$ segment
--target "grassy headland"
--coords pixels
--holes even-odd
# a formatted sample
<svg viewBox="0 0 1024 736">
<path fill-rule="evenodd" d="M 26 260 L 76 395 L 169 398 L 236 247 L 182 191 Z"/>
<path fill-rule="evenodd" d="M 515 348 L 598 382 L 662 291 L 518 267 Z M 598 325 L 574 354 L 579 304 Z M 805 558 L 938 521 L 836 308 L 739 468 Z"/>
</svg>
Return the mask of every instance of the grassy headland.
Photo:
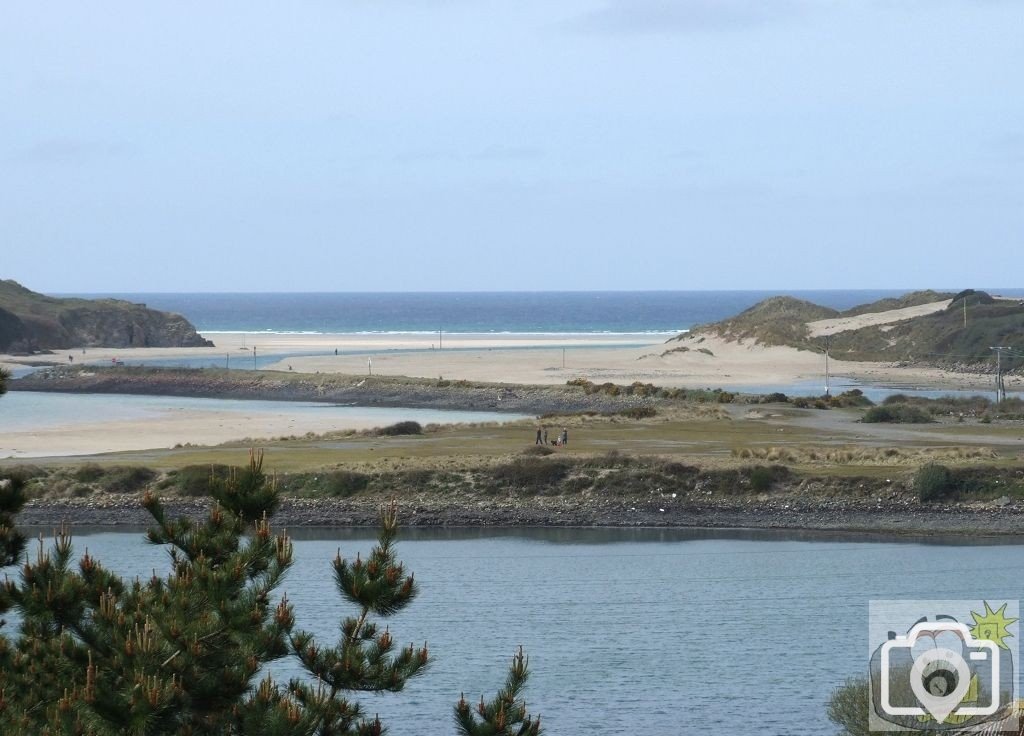
<svg viewBox="0 0 1024 736">
<path fill-rule="evenodd" d="M 0 352 L 29 353 L 39 351 L 88 347 L 192 347 L 213 346 L 210 342 L 199 336 L 192 325 L 182 316 L 149 309 L 144 305 L 111 299 L 56 298 L 34 292 L 11 280 L 0 280 Z"/>
</svg>

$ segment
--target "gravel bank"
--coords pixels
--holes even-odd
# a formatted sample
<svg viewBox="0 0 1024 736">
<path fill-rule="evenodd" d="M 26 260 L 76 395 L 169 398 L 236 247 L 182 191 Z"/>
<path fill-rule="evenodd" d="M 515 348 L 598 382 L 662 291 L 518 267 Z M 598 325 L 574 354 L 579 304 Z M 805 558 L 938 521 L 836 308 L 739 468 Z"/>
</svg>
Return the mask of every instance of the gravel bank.
<svg viewBox="0 0 1024 736">
<path fill-rule="evenodd" d="M 415 527 L 637 527 L 774 529 L 921 535 L 1024 536 L 1024 505 L 954 504 L 923 509 L 900 503 L 874 503 L 840 500 L 797 502 L 762 502 L 755 500 L 701 504 L 677 503 L 668 497 L 643 504 L 620 500 L 599 501 L 576 498 L 499 498 L 452 494 L 444 498 L 419 497 L 400 500 L 404 525 Z M 111 496 L 99 498 L 30 502 L 18 516 L 18 525 L 47 526 L 67 521 L 75 525 L 116 527 L 146 525 L 151 521 L 137 497 Z M 274 520 L 277 527 L 375 526 L 382 497 L 350 499 L 285 499 Z M 208 500 L 165 499 L 170 514 L 203 517 L 209 508 Z"/>
<path fill-rule="evenodd" d="M 286 373 L 271 371 L 229 371 L 213 369 L 95 368 L 69 368 L 64 367 L 38 371 L 9 383 L 9 390 L 79 393 L 156 395 L 213 398 L 317 402 L 366 406 L 495 411 L 532 414 L 563 412 L 614 412 L 633 407 L 654 405 L 654 399 L 637 395 L 612 396 L 602 393 L 587 393 L 579 386 L 545 386 L 370 376 Z"/>
</svg>

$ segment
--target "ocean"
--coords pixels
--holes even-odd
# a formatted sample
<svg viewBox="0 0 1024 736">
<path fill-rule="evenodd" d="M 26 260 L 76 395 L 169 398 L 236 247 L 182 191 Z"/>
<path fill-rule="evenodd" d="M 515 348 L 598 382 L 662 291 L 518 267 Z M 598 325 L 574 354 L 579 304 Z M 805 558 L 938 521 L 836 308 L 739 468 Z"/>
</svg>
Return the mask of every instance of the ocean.
<svg viewBox="0 0 1024 736">
<path fill-rule="evenodd" d="M 841 310 L 887 297 L 899 296 L 907 290 L 855 290 L 787 291 L 520 292 L 404 293 L 121 293 L 61 295 L 118 298 L 185 315 L 200 332 L 352 333 L 435 333 L 439 330 L 450 333 L 587 334 L 677 333 L 698 324 L 720 320 L 738 313 L 768 297 L 786 294 Z M 1024 289 L 993 291 L 1007 295 L 1024 295 Z"/>
</svg>

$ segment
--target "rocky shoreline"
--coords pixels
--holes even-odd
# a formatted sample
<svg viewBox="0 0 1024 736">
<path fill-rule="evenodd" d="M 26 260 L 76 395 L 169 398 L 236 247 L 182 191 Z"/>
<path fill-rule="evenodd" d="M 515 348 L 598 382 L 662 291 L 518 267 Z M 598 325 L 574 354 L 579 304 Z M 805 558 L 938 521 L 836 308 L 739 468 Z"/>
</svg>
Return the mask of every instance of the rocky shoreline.
<svg viewBox="0 0 1024 736">
<path fill-rule="evenodd" d="M 578 386 L 549 386 L 471 382 L 457 380 L 290 373 L 271 371 L 230 371 L 219 369 L 192 369 L 88 366 L 79 368 L 60 367 L 41 370 L 9 382 L 9 390 L 77 393 L 155 395 L 207 398 L 320 402 L 345 405 L 460 410 L 480 410 L 534 414 L 566 412 L 614 412 L 629 408 L 654 405 L 653 397 L 636 394 L 614 395 L 598 392 L 588 393 Z"/>
<path fill-rule="evenodd" d="M 575 497 L 485 498 L 468 494 L 455 494 L 441 499 L 425 495 L 400 500 L 404 527 L 551 528 L 574 527 L 780 530 L 917 536 L 954 535 L 977 541 L 978 537 L 1024 537 L 1024 505 L 980 503 L 920 507 L 901 502 L 876 502 L 853 500 L 761 501 L 754 499 L 696 504 L 690 502 L 674 503 L 665 498 L 642 504 L 621 499 L 598 500 Z M 137 496 L 109 496 L 98 498 L 30 501 L 17 517 L 19 526 L 46 527 L 68 522 L 73 526 L 117 528 L 147 526 L 151 521 Z M 274 526 L 287 528 L 338 527 L 375 527 L 380 506 L 389 499 L 375 495 L 363 498 L 335 499 L 285 498 L 274 518 Z M 202 518 L 209 510 L 209 499 L 167 499 L 163 500 L 169 515 Z"/>
</svg>

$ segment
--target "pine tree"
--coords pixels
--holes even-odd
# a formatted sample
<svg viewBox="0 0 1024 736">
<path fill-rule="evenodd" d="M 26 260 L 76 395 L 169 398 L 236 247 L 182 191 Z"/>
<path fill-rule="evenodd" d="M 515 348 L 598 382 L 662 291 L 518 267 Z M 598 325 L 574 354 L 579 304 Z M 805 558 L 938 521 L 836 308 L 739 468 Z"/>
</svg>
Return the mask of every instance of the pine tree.
<svg viewBox="0 0 1024 736">
<path fill-rule="evenodd" d="M 477 706 L 473 707 L 462 697 L 455 707 L 455 717 L 460 736 L 537 736 L 541 733 L 540 717 L 533 718 L 528 715 L 525 702 L 521 697 L 528 678 L 528 661 L 521 648 L 514 657 L 504 686 L 493 700 L 486 702 L 482 696 Z"/>
<path fill-rule="evenodd" d="M 147 494 L 143 503 L 155 521 L 148 541 L 169 547 L 171 571 L 164 577 L 125 581 L 86 553 L 75 566 L 70 531 L 61 528 L 50 550 L 39 540 L 38 549 L 23 560 L 20 583 L 9 580 L 0 588 L 0 614 L 14 607 L 22 621 L 20 634 L 9 639 L 0 628 L 0 734 L 29 736 L 110 736 L 130 733 L 151 736 L 368 736 L 385 733 L 384 724 L 365 716 L 353 694 L 399 690 L 427 669 L 431 659 L 426 644 L 398 647 L 389 629 L 378 624 L 413 602 L 418 587 L 396 555 L 397 509 L 393 503 L 382 510 L 378 542 L 366 559 L 333 560 L 334 584 L 356 613 L 342 620 L 340 641 L 327 647 L 297 627 L 292 605 L 283 596 L 274 604 L 276 593 L 292 563 L 292 540 L 272 530 L 269 519 L 279 500 L 274 482 L 264 474 L 262 453 L 251 452 L 249 465 L 221 480 L 211 478 L 212 507 L 206 521 L 170 520 L 158 498 Z M 472 734 L 539 734 L 539 726 L 520 710 L 519 697 L 528 672 L 521 651 L 494 706 L 479 711 L 482 719 L 500 729 L 463 731 Z M 10 478 L 0 486 L 0 562 L 9 564 L 19 557 L 25 543 L 13 529 L 12 518 L 24 502 L 20 485 Z M 309 676 L 282 684 L 260 674 L 268 663 L 287 657 L 296 658 Z M 500 730 L 506 724 L 525 724 L 526 730 Z M 460 728 L 465 720 L 463 703 L 456 707 Z"/>
</svg>

